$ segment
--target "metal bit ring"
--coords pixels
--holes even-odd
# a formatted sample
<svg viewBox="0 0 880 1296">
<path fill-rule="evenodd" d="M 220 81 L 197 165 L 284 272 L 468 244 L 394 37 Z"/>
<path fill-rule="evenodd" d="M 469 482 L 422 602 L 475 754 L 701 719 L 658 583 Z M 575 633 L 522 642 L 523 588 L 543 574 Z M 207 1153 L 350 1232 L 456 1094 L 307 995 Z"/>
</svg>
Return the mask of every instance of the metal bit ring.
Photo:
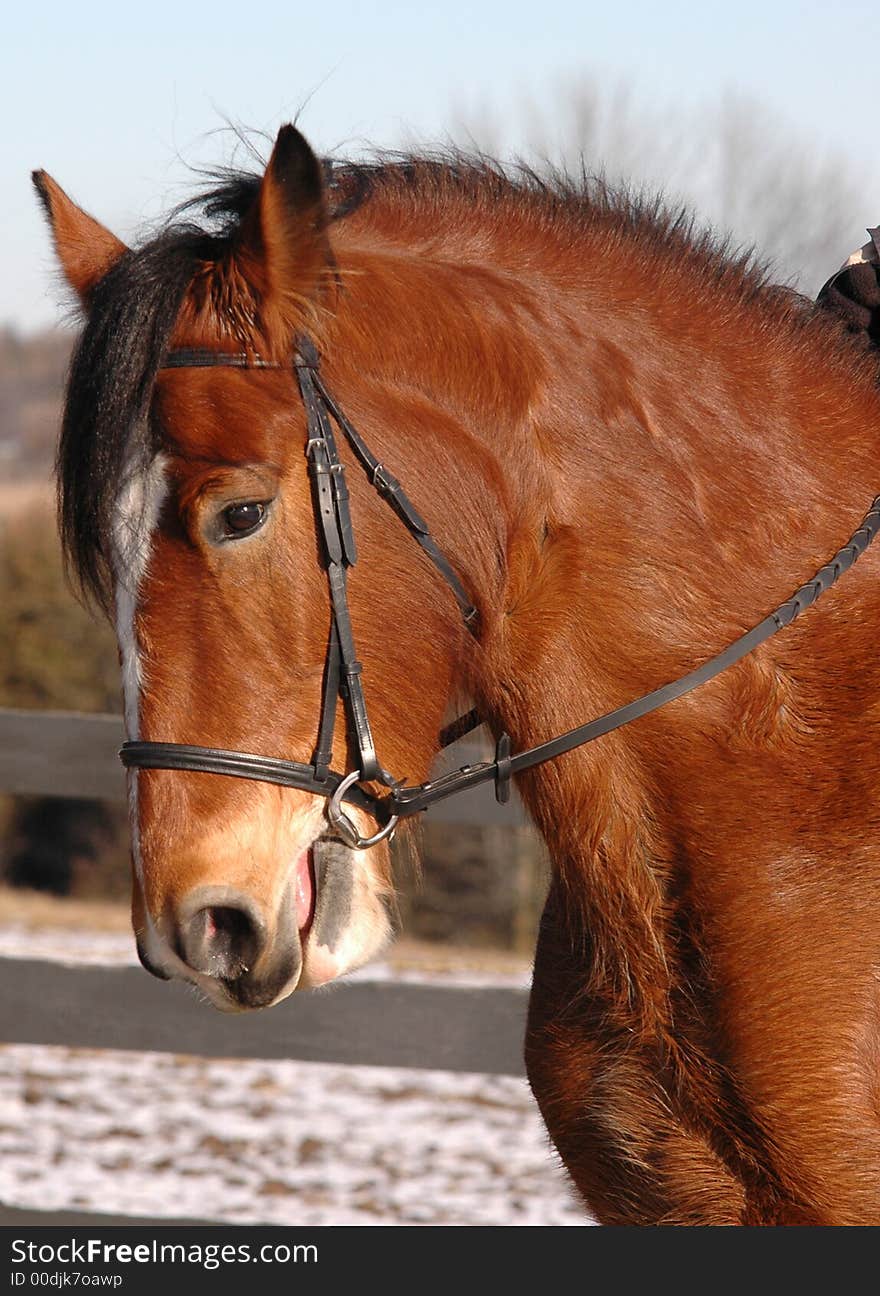
<svg viewBox="0 0 880 1296">
<path fill-rule="evenodd" d="M 362 837 L 352 820 L 342 808 L 342 801 L 346 791 L 360 779 L 360 771 L 351 771 L 338 785 L 328 802 L 327 809 L 327 816 L 333 830 L 337 832 L 346 844 L 355 849 L 364 850 L 392 837 L 400 816 L 395 815 L 375 834 L 369 837 Z"/>
</svg>

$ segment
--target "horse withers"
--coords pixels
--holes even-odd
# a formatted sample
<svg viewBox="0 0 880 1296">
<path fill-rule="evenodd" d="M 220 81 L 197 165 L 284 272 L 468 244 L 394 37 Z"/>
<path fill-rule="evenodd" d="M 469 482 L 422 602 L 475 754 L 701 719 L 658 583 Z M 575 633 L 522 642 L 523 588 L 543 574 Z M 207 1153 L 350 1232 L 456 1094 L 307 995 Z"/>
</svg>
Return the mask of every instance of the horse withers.
<svg viewBox="0 0 880 1296">
<path fill-rule="evenodd" d="M 655 205 L 454 156 L 321 167 L 298 131 L 283 127 L 263 176 L 226 174 L 201 200 L 202 215 L 129 250 L 40 171 L 35 177 L 66 278 L 84 306 L 85 325 L 71 369 L 58 463 L 62 538 L 80 582 L 116 617 L 128 735 L 136 750 L 174 746 L 209 755 L 130 774 L 135 928 L 143 960 L 157 974 L 191 980 L 220 1008 L 262 1007 L 368 960 L 390 936 L 393 896 L 381 804 L 427 776 L 446 708 L 461 693 L 515 753 L 685 674 L 754 625 L 841 547 L 877 492 L 877 364 L 826 318 Z M 870 552 L 815 608 L 695 693 L 518 777 L 555 866 L 536 956 L 526 1049 L 530 1080 L 553 1140 L 591 1210 L 606 1223 L 880 1223 L 878 763 L 878 557 Z M 360 430 L 383 465 L 391 465 L 476 614 L 472 620 L 359 467 L 351 443 L 324 453 L 334 408 Z M 217 777 L 221 754 L 257 753 L 262 777 Z M 354 518 L 358 563 L 345 551 Z M 345 706 L 327 707 L 341 680 Z"/>
</svg>

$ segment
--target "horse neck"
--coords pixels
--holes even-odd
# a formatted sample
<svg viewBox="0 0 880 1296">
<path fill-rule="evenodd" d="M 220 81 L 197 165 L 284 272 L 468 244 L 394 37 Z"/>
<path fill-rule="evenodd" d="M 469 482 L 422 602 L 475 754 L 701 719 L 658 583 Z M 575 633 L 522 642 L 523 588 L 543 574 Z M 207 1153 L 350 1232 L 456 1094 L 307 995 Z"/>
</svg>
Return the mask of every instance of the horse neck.
<svg viewBox="0 0 880 1296">
<path fill-rule="evenodd" d="M 866 431 L 880 419 L 871 373 L 795 300 L 780 293 L 755 293 L 736 269 L 720 273 L 707 254 L 585 227 L 575 244 L 520 225 L 507 243 L 496 234 L 484 243 L 445 231 L 446 250 L 355 245 L 339 260 L 345 290 L 333 346 L 352 360 L 360 386 L 368 373 L 389 425 L 398 424 L 394 451 L 401 473 L 424 479 L 428 516 L 483 603 L 483 645 L 470 683 L 488 714 L 523 745 L 540 741 L 591 714 L 672 679 L 759 620 L 840 546 L 876 492 L 874 445 Z M 434 426 L 437 438 L 425 444 L 407 423 L 415 412 Z"/>
<path fill-rule="evenodd" d="M 352 406 L 389 431 L 389 458 L 482 606 L 481 642 L 455 659 L 485 717 L 512 736 L 514 750 L 536 744 L 682 675 L 764 618 L 846 541 L 877 492 L 876 428 L 880 418 L 871 359 L 861 361 L 800 303 L 753 291 L 740 274 L 718 270 L 708 259 L 600 232 L 567 241 L 519 228 L 516 242 L 489 241 L 466 258 L 447 229 L 429 254 L 404 247 L 339 255 L 344 291 L 327 355 L 344 354 Z M 676 942 L 665 934 L 674 877 L 701 867 L 700 841 L 683 843 L 680 810 L 698 792 L 709 823 L 731 744 L 759 753 L 754 778 L 788 751 L 798 758 L 798 713 L 828 706 L 828 652 L 868 680 L 874 668 L 878 555 L 872 550 L 846 578 L 848 616 L 829 614 L 833 595 L 712 685 L 649 718 L 528 773 L 519 788 L 550 849 L 569 920 L 592 951 L 592 972 L 633 1018 L 662 1021 Z M 838 759 L 846 744 L 816 759 Z"/>
</svg>

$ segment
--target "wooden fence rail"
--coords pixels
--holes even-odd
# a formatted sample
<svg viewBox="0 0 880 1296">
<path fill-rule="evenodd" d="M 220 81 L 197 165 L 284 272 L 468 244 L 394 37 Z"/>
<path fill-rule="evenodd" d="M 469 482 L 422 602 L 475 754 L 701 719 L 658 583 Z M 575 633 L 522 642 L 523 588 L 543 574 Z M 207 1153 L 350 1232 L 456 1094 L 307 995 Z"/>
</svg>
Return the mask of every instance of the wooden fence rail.
<svg viewBox="0 0 880 1296">
<path fill-rule="evenodd" d="M 35 960 L 0 959 L 0 1040 L 6 1043 L 49 1044 L 86 1048 L 165 1052 L 228 1059 L 248 1058 L 283 1059 L 514 1075 L 524 1075 L 522 1045 L 528 996 L 525 989 L 490 987 L 446 987 L 433 985 L 361 981 L 338 985 L 329 993 L 295 995 L 270 1010 L 244 1015 L 225 1015 L 196 1000 L 187 986 L 156 982 L 139 968 L 75 967 Z M 151 1227 L 221 1225 L 218 1221 L 117 1216 L 81 1211 L 46 1211 L 16 1208 L 0 1202 L 0 1226 L 105 1228 L 115 1226 Z"/>
<path fill-rule="evenodd" d="M 7 709 L 0 708 L 0 792 L 16 795 L 34 795 L 118 801 L 125 798 L 125 775 L 117 754 L 124 737 L 121 717 L 116 715 Z M 528 820 L 515 794 L 505 806 L 497 804 L 491 785 L 473 789 L 428 811 L 431 821 L 462 825 L 499 825 L 517 827 Z M 473 742 L 460 743 L 437 759 L 436 773 L 486 758 L 486 749 Z"/>
<path fill-rule="evenodd" d="M 156 981 L 138 967 L 65 966 L 58 963 L 20 959 L 0 959 L 0 1038 L 5 1042 L 164 1052 L 223 1058 L 293 1059 L 361 1065 L 390 1066 L 523 1075 L 522 1049 L 527 991 L 518 988 L 441 986 L 418 983 L 354 980 L 320 993 L 297 993 L 271 1009 L 247 1014 L 224 1014 L 199 1001 L 186 985 Z"/>
</svg>

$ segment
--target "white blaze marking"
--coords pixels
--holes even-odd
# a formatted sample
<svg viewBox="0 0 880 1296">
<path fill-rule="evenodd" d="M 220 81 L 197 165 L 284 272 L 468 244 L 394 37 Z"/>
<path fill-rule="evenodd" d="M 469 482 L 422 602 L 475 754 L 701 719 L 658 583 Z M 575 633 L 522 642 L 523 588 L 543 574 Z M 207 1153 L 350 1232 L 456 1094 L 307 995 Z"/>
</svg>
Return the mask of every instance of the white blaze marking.
<svg viewBox="0 0 880 1296">
<path fill-rule="evenodd" d="M 142 673 L 135 624 L 138 593 L 150 556 L 152 536 L 167 489 L 165 478 L 167 462 L 164 456 L 158 454 L 146 468 L 128 468 L 116 507 L 113 538 L 115 587 L 114 592 L 116 630 L 121 659 L 123 698 L 126 736 L 131 742 L 140 738 L 140 700 Z M 138 827 L 137 773 L 130 770 L 128 777 L 128 793 L 133 857 L 138 878 L 142 883 L 143 875 Z"/>
<path fill-rule="evenodd" d="M 129 462 L 115 507 L 113 527 L 113 563 L 115 621 L 121 661 L 126 738 L 133 742 L 141 737 L 141 697 L 144 680 L 136 628 L 138 599 L 151 554 L 153 536 L 167 491 L 167 458 L 159 454 L 147 465 Z M 357 914 L 346 926 L 342 948 L 332 952 L 306 939 L 299 975 L 308 984 L 309 963 L 314 966 L 313 984 L 321 984 L 369 959 L 390 935 L 390 925 L 381 900 L 382 890 L 369 869 L 362 873 L 353 860 Z M 156 928 L 144 896 L 144 930 L 140 935 L 143 949 L 151 964 L 173 976 L 181 976 L 199 986 L 218 1007 L 230 1007 L 228 997 L 212 978 L 193 972 L 175 955 Z M 283 823 L 283 841 L 273 853 L 294 862 L 314 842 L 324 826 L 324 806 L 313 802 L 297 807 Z M 265 800 L 257 803 L 239 837 L 252 839 L 254 851 L 279 832 L 278 806 Z M 129 770 L 128 793 L 132 854 L 136 875 L 144 893 L 144 876 L 138 817 L 138 771 Z M 359 811 L 353 811 L 361 831 L 368 834 L 370 821 Z M 282 988 L 275 1001 L 285 998 L 295 987 L 296 981 Z M 287 886 L 288 871 L 279 873 L 278 890 Z M 271 821 L 263 827 L 259 816 L 270 810 Z M 226 825 L 225 834 L 235 830 Z"/>
</svg>

